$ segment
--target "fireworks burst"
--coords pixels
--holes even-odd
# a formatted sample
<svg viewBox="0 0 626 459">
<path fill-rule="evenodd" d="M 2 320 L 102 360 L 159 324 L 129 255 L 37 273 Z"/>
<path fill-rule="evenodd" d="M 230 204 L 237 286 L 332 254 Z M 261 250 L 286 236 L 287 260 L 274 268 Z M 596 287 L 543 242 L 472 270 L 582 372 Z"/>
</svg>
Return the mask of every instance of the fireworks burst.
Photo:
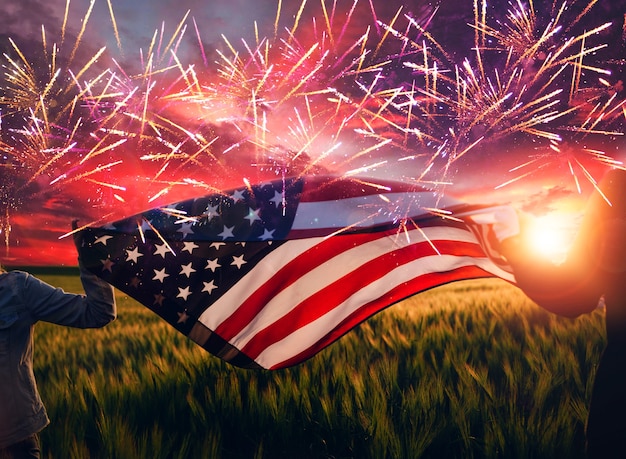
<svg viewBox="0 0 626 459">
<path fill-rule="evenodd" d="M 382 25 L 403 42 L 401 59 L 403 64 L 419 76 L 407 90 L 397 93 L 394 107 L 403 108 L 407 118 L 405 133 L 412 133 L 415 140 L 436 144 L 434 159 L 443 159 L 445 169 L 478 146 L 505 138 L 514 139 L 524 135 L 535 142 L 545 140 L 541 144 L 545 152 L 525 165 L 537 166 L 536 162 L 551 161 L 567 161 L 577 183 L 578 179 L 573 165 L 584 167 L 576 157 L 577 150 L 561 148 L 563 132 L 578 134 L 578 141 L 591 135 L 623 136 L 623 117 L 625 101 L 608 82 L 611 72 L 605 68 L 587 63 L 588 59 L 608 45 L 604 44 L 587 45 L 589 41 L 610 27 L 610 23 L 601 24 L 577 35 L 568 35 L 577 22 L 592 9 L 595 1 L 585 4 L 579 12 L 564 1 L 544 27 L 539 22 L 532 1 L 527 5 L 519 1 L 512 3 L 504 21 L 495 21 L 491 26 L 486 15 L 486 0 L 474 3 L 474 44 L 461 63 L 453 61 L 449 54 L 424 27 L 408 16 L 409 29 L 401 34 L 392 24 Z M 604 153 L 593 150 L 593 158 L 613 166 L 620 164 Z M 582 84 L 583 71 L 592 83 L 585 88 Z M 566 12 L 577 15 L 569 22 Z M 410 39 L 412 35 L 422 37 L 420 42 Z"/>
<path fill-rule="evenodd" d="M 564 144 L 564 133 L 578 140 L 622 136 L 626 109 L 623 91 L 603 63 L 592 60 L 608 46 L 597 38 L 612 26 L 606 22 L 578 32 L 580 23 L 596 6 L 597 1 L 554 4 L 548 21 L 538 15 L 533 3 L 511 2 L 504 18 L 489 17 L 485 0 L 474 0 L 473 42 L 467 49 L 453 52 L 438 41 L 431 27 L 438 10 L 423 10 L 418 18 L 399 9 L 387 21 L 379 17 L 372 2 L 333 2 L 331 9 L 321 0 L 318 15 L 310 16 L 303 0 L 289 26 L 282 29 L 282 1 L 278 5 L 272 31 L 264 37 L 254 25 L 254 40 L 235 44 L 223 35 L 223 46 L 206 54 L 201 25 L 188 11 L 170 36 L 161 27 L 131 69 L 103 47 L 81 61 L 81 46 L 93 3 L 84 17 L 74 43 L 66 43 L 69 2 L 66 7 L 59 45 L 51 42 L 42 28 L 42 51 L 34 58 L 12 40 L 4 60 L 0 99 L 1 201 L 0 228 L 9 247 L 10 216 L 25 200 L 68 190 L 75 184 L 89 189 L 90 200 L 78 203 L 84 213 L 133 213 L 160 203 L 175 190 L 200 188 L 215 191 L 227 183 L 256 180 L 272 174 L 305 174 L 330 169 L 344 175 L 360 174 L 400 161 L 407 181 L 445 186 L 453 183 L 452 169 L 462 157 L 477 155 L 479 148 L 499 140 L 526 137 L 541 147 L 515 170 L 515 181 L 552 160 L 566 163 L 578 185 L 580 173 L 594 183 L 584 163 L 590 158 L 613 167 L 621 165 L 598 147 L 574 148 Z M 108 0 L 112 29 L 119 51 L 123 49 L 114 12 Z M 196 51 L 186 63 L 181 47 L 195 41 Z M 355 33 L 357 12 L 362 19 L 364 10 L 371 21 Z"/>
</svg>

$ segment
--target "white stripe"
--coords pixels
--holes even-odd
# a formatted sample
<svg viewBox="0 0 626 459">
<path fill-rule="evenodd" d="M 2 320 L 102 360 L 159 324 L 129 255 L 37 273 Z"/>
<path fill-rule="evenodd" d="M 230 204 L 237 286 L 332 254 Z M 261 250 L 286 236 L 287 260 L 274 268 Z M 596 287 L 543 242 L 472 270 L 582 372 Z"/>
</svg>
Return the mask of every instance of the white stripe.
<svg viewBox="0 0 626 459">
<path fill-rule="evenodd" d="M 242 302 L 241 298 L 247 298 L 253 292 L 272 279 L 274 275 L 288 263 L 312 247 L 322 242 L 325 238 L 319 237 L 289 241 L 268 254 L 246 275 L 241 279 L 218 300 L 205 310 L 198 320 L 209 328 L 215 330 L 220 324 L 231 316 Z"/>
<path fill-rule="evenodd" d="M 431 215 L 425 208 L 444 208 L 459 202 L 443 197 L 431 191 L 407 193 L 385 193 L 328 201 L 300 202 L 297 211 L 292 227 L 293 230 L 310 230 L 328 228 L 365 227 L 392 222 L 400 218 L 409 216 L 416 219 L 425 215 Z"/>
<path fill-rule="evenodd" d="M 229 342 L 240 350 L 254 337 L 257 332 L 266 328 L 290 312 L 302 302 L 326 287 L 333 282 L 349 274 L 371 260 L 394 250 L 400 249 L 410 244 L 414 244 L 425 241 L 424 235 L 416 230 L 409 234 L 409 240 L 403 235 L 380 238 L 352 248 L 337 255 L 299 277 L 297 281 L 273 297 L 246 327 L 245 327 Z M 428 236 L 433 241 L 440 239 L 447 239 L 452 236 L 450 230 L 459 231 L 452 228 L 438 228 Z M 468 236 L 467 232 L 463 232 L 463 236 Z"/>
<path fill-rule="evenodd" d="M 383 296 L 401 284 L 422 275 L 434 272 L 449 271 L 453 269 L 468 266 L 476 265 L 497 276 L 505 278 L 512 277 L 507 273 L 501 270 L 487 258 L 459 257 L 452 255 L 435 255 L 421 258 L 409 263 L 398 267 L 379 279 L 362 288 L 344 302 L 319 318 L 296 330 L 288 336 L 265 349 L 255 360 L 260 365 L 265 368 L 269 368 L 303 352 L 317 342 L 349 316 L 365 304 Z"/>
<path fill-rule="evenodd" d="M 351 272 L 373 258 L 408 245 L 426 241 L 449 240 L 476 243 L 475 236 L 469 231 L 451 227 L 434 227 L 414 230 L 389 237 L 384 237 L 341 253 L 302 276 L 294 283 L 276 295 L 263 309 L 230 343 L 237 347 L 243 347 L 257 332 L 284 316 L 302 301 L 337 279 Z M 272 282 L 272 278 L 279 269 L 314 245 L 323 241 L 325 238 L 313 238 L 287 242 L 260 261 L 258 265 L 201 315 L 199 321 L 209 328 L 214 330 L 234 313 L 239 305 L 243 303 L 257 289 L 268 282 Z"/>
</svg>

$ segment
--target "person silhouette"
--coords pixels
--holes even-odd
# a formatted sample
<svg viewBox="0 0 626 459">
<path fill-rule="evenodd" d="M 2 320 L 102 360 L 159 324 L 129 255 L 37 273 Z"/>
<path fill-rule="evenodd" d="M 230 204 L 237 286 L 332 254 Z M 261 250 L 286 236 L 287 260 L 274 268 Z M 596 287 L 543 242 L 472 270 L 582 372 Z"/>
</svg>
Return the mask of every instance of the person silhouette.
<svg viewBox="0 0 626 459">
<path fill-rule="evenodd" d="M 502 241 L 501 250 L 513 270 L 518 287 L 531 299 L 544 309 L 563 316 L 574 317 L 594 311 L 602 298 L 605 306 L 606 345 L 602 353 L 595 377 L 586 425 L 586 444 L 588 458 L 626 458 L 626 171 L 615 169 L 606 174 L 588 201 L 585 214 L 572 248 L 565 262 L 559 265 L 528 256 L 523 247 L 523 223 L 520 235 Z"/>
<path fill-rule="evenodd" d="M 33 371 L 33 326 L 39 321 L 80 328 L 91 328 L 102 327 L 116 318 L 116 307 L 113 287 L 85 269 L 79 259 L 80 277 L 85 294 L 66 293 L 62 289 L 54 287 L 23 271 L 6 271 L 0 267 L 0 459 L 40 458 L 40 450 L 38 433 L 50 422 L 38 392 Z M 75 242 L 80 243 L 80 234 L 76 233 Z"/>
</svg>

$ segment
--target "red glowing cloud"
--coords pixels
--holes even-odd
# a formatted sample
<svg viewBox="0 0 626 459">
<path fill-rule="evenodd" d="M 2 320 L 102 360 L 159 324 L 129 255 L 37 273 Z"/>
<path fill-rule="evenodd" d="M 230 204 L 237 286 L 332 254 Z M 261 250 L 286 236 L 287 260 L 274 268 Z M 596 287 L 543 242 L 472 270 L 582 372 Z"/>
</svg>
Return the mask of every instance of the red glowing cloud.
<svg viewBox="0 0 626 459">
<path fill-rule="evenodd" d="M 572 38 L 572 46 L 551 38 L 562 30 L 550 22 L 552 10 L 518 10 L 534 28 L 534 34 L 506 34 L 497 27 L 510 23 L 509 3 L 491 7 L 484 18 L 473 11 L 473 2 L 442 2 L 440 7 L 409 7 L 401 2 L 349 1 L 311 3 L 265 2 L 182 2 L 125 2 L 111 15 L 108 2 L 95 2 L 93 9 L 65 8 L 66 2 L 24 2 L 0 7 L 7 21 L 27 16 L 24 27 L 7 26 L 0 46 L 5 54 L 0 134 L 1 228 L 5 244 L 4 264 L 76 264 L 71 237 L 65 237 L 74 218 L 82 224 L 101 224 L 168 203 L 282 175 L 325 172 L 383 176 L 427 185 L 475 202 L 509 202 L 533 212 L 553 211 L 564 202 L 584 201 L 593 178 L 619 163 L 626 103 L 620 78 L 623 68 L 621 35 L 621 29 L 604 21 L 623 17 L 625 1 L 594 7 L 593 14 L 575 16 L 561 32 Z M 618 48 L 609 54 L 603 40 Z M 44 32 L 33 23 L 46 22 Z"/>
</svg>

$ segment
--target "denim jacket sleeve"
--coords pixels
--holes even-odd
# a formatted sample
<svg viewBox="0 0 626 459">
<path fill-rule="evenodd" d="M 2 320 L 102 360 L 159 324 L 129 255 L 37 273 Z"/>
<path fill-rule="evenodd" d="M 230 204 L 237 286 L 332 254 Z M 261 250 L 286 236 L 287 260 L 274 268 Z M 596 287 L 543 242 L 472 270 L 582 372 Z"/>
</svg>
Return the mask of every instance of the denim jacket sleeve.
<svg viewBox="0 0 626 459">
<path fill-rule="evenodd" d="M 24 304 L 29 308 L 34 321 L 45 321 L 60 325 L 82 328 L 98 328 L 106 325 L 116 318 L 116 305 L 112 286 L 85 269 L 79 259 L 80 276 L 85 294 L 66 293 L 62 289 L 53 287 L 35 277 L 28 275 L 25 281 L 24 296 Z"/>
</svg>

